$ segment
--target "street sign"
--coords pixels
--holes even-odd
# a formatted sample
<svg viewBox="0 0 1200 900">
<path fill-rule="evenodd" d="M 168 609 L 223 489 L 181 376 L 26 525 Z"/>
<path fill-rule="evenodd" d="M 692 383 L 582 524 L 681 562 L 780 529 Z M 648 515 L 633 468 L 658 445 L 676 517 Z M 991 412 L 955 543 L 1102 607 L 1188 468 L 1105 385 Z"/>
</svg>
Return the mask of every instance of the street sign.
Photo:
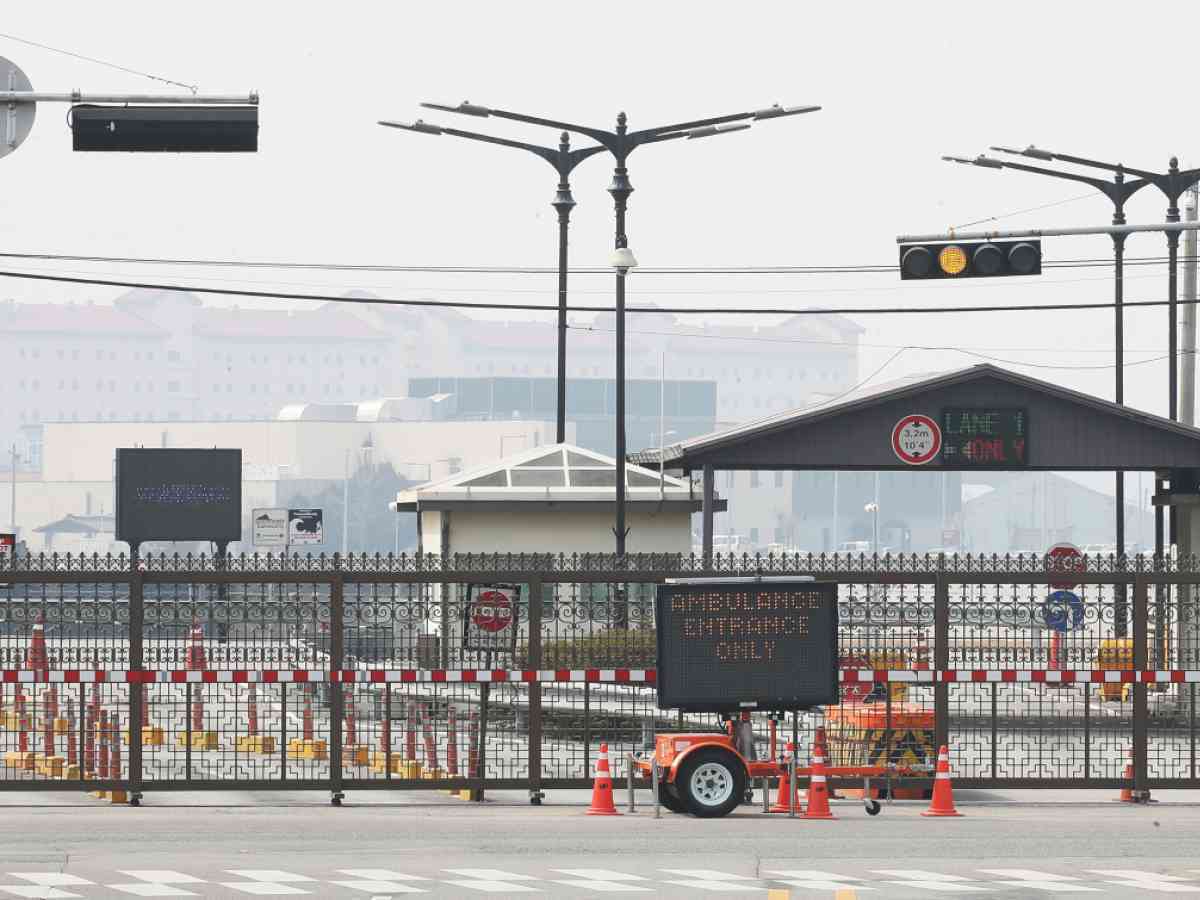
<svg viewBox="0 0 1200 900">
<path fill-rule="evenodd" d="M 463 647 L 467 650 L 511 653 L 515 650 L 520 586 L 513 584 L 471 584 L 469 588 L 468 601 L 464 609 L 463 634 Z"/>
<path fill-rule="evenodd" d="M 1047 569 L 1061 573 L 1082 572 L 1085 567 L 1085 561 L 1079 548 L 1069 543 L 1064 542 L 1053 545 L 1047 553 Z M 1050 581 L 1050 586 L 1058 590 L 1069 590 L 1076 586 L 1076 581 Z"/>
<path fill-rule="evenodd" d="M 947 407 L 942 410 L 942 431 L 944 439 L 942 462 L 960 467 L 984 468 L 991 467 L 1008 469 L 1028 466 L 1028 443 L 1029 421 L 1028 411 L 1023 408 L 991 407 Z"/>
<path fill-rule="evenodd" d="M 288 510 L 280 508 L 255 508 L 252 513 L 252 524 L 253 544 L 257 547 L 281 547 L 286 545 L 288 534 Z"/>
<path fill-rule="evenodd" d="M 679 579 L 659 585 L 656 604 L 657 674 L 657 700 L 659 708 L 703 712 L 719 712 L 755 709 L 771 711 L 795 710 L 839 702 L 837 585 L 798 578 Z"/>
<path fill-rule="evenodd" d="M 1047 628 L 1059 632 L 1065 632 L 1082 628 L 1085 620 L 1085 609 L 1081 598 L 1070 590 L 1057 590 L 1049 595 L 1042 605 L 1042 615 Z"/>
<path fill-rule="evenodd" d="M 117 448 L 116 453 L 116 538 L 133 544 L 148 541 L 237 541 L 242 539 L 242 449 L 142 448 Z"/>
<path fill-rule="evenodd" d="M 0 103 L 0 158 L 16 150 L 30 133 L 35 120 L 36 106 L 35 102 Z M 32 90 L 31 82 L 22 70 L 9 60 L 0 56 L 0 90 L 28 92 Z"/>
<path fill-rule="evenodd" d="M 314 545 L 323 543 L 323 510 L 318 508 L 308 508 L 304 509 L 289 509 L 287 513 L 288 545 Z"/>
<path fill-rule="evenodd" d="M 909 465 L 916 466 L 927 464 L 937 456 L 942 446 L 942 433 L 937 423 L 927 415 L 914 414 L 905 417 L 896 423 L 892 431 L 891 442 L 893 450 L 899 459 Z"/>
</svg>

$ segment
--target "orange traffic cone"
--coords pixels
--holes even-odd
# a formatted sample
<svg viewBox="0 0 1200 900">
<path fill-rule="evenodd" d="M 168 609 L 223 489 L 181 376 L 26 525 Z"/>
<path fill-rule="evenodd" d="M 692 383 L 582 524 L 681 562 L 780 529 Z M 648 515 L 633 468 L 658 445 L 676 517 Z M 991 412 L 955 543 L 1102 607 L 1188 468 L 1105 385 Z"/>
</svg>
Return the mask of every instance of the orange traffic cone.
<svg viewBox="0 0 1200 900">
<path fill-rule="evenodd" d="M 1130 803 L 1134 803 L 1133 788 L 1134 775 L 1132 757 L 1132 749 L 1128 753 L 1128 761 L 1123 773 L 1124 784 L 1120 791 L 1119 797 L 1117 802 Z"/>
<path fill-rule="evenodd" d="M 608 757 L 608 743 L 601 743 L 594 780 L 593 795 L 591 804 L 586 814 L 590 816 L 613 816 L 620 815 L 615 806 L 613 794 L 613 787 Z"/>
<path fill-rule="evenodd" d="M 836 819 L 830 808 L 823 753 L 819 745 L 814 743 L 812 754 L 810 780 L 808 792 L 808 802 L 803 818 L 810 819 Z"/>
<path fill-rule="evenodd" d="M 781 762 L 782 773 L 780 776 L 776 800 L 768 810 L 769 813 L 786 813 L 790 811 L 788 803 L 789 792 L 791 791 L 790 780 L 790 758 L 794 750 L 794 744 L 789 741 L 786 745 L 785 753 Z M 799 812 L 801 804 L 797 789 L 793 807 Z"/>
<path fill-rule="evenodd" d="M 931 802 L 929 809 L 925 811 L 920 815 L 934 817 L 949 817 L 963 815 L 956 810 L 954 805 L 947 745 L 942 745 L 939 751 Z"/>
</svg>

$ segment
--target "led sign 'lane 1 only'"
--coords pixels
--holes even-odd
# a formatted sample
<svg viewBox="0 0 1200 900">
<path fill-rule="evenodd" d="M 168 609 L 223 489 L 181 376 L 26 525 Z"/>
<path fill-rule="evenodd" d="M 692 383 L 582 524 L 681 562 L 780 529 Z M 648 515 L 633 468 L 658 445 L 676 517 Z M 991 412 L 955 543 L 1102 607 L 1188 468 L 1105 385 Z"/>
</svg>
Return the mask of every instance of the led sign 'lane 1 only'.
<svg viewBox="0 0 1200 900">
<path fill-rule="evenodd" d="M 949 407 L 942 410 L 942 463 L 959 467 L 1021 468 L 1029 465 L 1029 412 L 1023 408 L 977 407 Z"/>
<path fill-rule="evenodd" d="M 810 582 L 778 583 L 704 583 L 683 581 L 660 586 L 657 605 L 659 706 L 663 708 L 718 711 L 756 708 L 786 710 L 837 702 L 836 661 L 836 586 Z"/>
</svg>

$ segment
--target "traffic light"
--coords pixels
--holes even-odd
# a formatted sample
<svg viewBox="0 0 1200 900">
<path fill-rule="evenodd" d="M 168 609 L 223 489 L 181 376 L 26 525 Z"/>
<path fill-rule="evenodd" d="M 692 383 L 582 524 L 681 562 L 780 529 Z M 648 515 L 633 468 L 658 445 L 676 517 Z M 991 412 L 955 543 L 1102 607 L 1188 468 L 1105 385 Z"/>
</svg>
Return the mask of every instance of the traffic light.
<svg viewBox="0 0 1200 900">
<path fill-rule="evenodd" d="M 920 279 L 994 277 L 1041 274 L 1041 251 L 1040 240 L 1015 240 L 1011 241 L 945 242 L 901 245 L 899 249 L 901 280 Z"/>
<path fill-rule="evenodd" d="M 257 152 L 258 110 L 257 105 L 235 106 L 134 106 L 74 105 L 70 119 L 73 135 L 73 150 L 79 151 L 175 152 Z"/>
</svg>

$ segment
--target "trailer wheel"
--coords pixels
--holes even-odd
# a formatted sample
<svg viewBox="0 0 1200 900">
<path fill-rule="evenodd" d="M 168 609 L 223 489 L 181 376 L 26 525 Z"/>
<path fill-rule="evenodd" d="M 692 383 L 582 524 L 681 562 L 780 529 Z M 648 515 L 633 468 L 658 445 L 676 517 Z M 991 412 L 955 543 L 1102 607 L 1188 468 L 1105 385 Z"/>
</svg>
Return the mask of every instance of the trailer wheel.
<svg viewBox="0 0 1200 900">
<path fill-rule="evenodd" d="M 675 790 L 674 786 L 669 784 L 664 783 L 659 785 L 659 799 L 660 805 L 667 809 L 669 812 L 677 814 L 684 814 L 688 812 L 687 808 Z"/>
<path fill-rule="evenodd" d="M 675 788 L 690 814 L 703 818 L 721 817 L 730 813 L 742 800 L 746 782 L 746 773 L 741 761 L 732 753 L 714 748 L 699 749 L 687 758 L 680 766 L 674 782 Z"/>
<path fill-rule="evenodd" d="M 868 800 L 865 804 L 865 810 L 868 816 L 875 816 L 879 814 L 881 810 L 881 806 L 879 802 L 875 800 Z"/>
</svg>

